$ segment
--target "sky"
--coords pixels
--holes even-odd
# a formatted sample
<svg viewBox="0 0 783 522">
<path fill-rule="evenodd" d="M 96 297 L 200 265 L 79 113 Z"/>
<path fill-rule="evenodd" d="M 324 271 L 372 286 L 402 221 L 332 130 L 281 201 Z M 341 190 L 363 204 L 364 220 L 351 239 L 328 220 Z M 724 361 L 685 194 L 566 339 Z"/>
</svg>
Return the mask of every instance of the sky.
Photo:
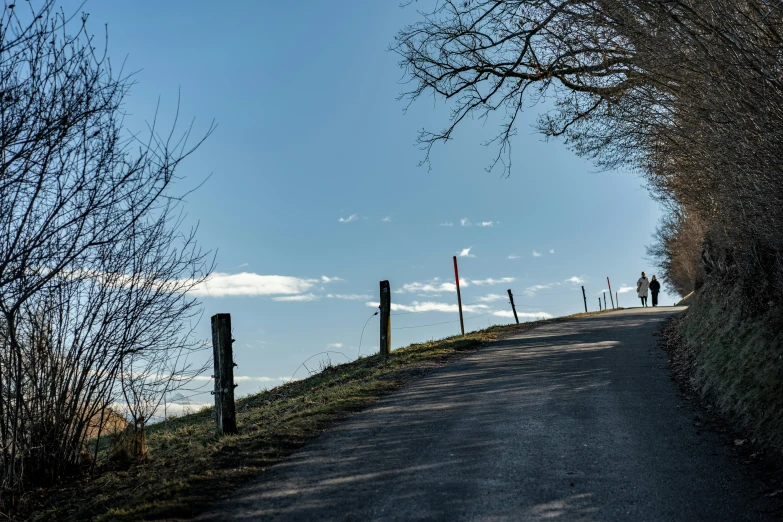
<svg viewBox="0 0 783 522">
<path fill-rule="evenodd" d="M 160 126 L 171 125 L 179 102 L 180 129 L 194 120 L 194 135 L 204 134 L 214 120 L 217 130 L 181 166 L 174 192 L 187 193 L 185 227 L 198 225 L 199 245 L 216 254 L 216 269 L 210 282 L 197 290 L 205 311 L 195 334 L 208 341 L 210 315 L 231 313 L 240 397 L 305 375 L 327 357 L 336 364 L 378 351 L 379 328 L 376 310 L 380 280 L 389 280 L 393 291 L 392 347 L 459 334 L 452 256 L 458 256 L 466 331 L 513 321 L 506 291 L 512 289 L 521 321 L 584 312 L 581 287 L 585 287 L 589 311 L 596 310 L 609 277 L 623 307 L 639 305 L 634 286 L 641 272 L 656 273 L 645 252 L 661 213 L 639 177 L 629 172 L 602 172 L 557 141 L 547 141 L 532 128 L 543 106 L 526 109 L 513 142 L 514 167 L 509 178 L 485 170 L 496 151 L 481 144 L 497 130 L 491 122 L 469 121 L 458 130 L 456 139 L 433 150 L 431 168 L 419 166 L 424 154 L 414 144 L 419 129 L 443 127 L 449 108 L 442 100 L 428 98 L 407 107 L 398 97 L 406 88 L 397 55 L 387 50 L 399 28 L 418 19 L 417 4 L 402 9 L 397 2 L 338 1 L 262 2 L 248 0 L 223 3 L 189 0 L 110 2 L 63 0 L 64 10 L 89 12 L 89 29 L 100 38 L 108 27 L 108 52 L 114 68 L 134 74 L 135 84 L 125 103 L 129 131 L 143 130 L 157 112 Z M 179 405 L 210 403 L 207 393 L 171 399 Z M 662 305 L 672 305 L 676 299 L 663 280 Z"/>
</svg>

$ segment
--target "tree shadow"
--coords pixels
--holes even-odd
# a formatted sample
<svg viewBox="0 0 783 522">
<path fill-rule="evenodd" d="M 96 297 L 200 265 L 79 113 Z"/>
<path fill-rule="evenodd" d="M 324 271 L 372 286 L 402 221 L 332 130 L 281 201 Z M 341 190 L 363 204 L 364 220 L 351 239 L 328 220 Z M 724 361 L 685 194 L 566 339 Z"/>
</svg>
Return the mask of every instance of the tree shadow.
<svg viewBox="0 0 783 522">
<path fill-rule="evenodd" d="M 262 474 L 258 481 L 238 491 L 236 496 L 199 520 L 237 519 L 304 520 L 536 520 L 655 519 L 738 520 L 759 518 L 750 493 L 756 484 L 737 469 L 715 440 L 706 440 L 695 431 L 666 369 L 666 358 L 652 336 L 668 313 L 625 312 L 620 319 L 610 315 L 548 325 L 499 341 L 404 388 L 329 431 L 308 446 Z"/>
</svg>

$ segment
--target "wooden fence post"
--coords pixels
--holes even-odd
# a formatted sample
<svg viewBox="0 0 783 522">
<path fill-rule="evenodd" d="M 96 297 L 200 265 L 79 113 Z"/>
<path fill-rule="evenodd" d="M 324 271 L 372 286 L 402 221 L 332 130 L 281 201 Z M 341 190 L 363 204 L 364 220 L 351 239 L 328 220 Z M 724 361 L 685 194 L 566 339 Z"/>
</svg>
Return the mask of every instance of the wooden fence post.
<svg viewBox="0 0 783 522">
<path fill-rule="evenodd" d="M 620 309 L 619 304 L 619 293 L 617 292 L 615 292 L 616 301 L 618 309 L 619 307 Z"/>
<path fill-rule="evenodd" d="M 584 286 L 581 286 L 582 290 L 584 302 L 585 312 L 586 313 L 588 312 L 586 296 L 585 290 Z"/>
<path fill-rule="evenodd" d="M 461 333 L 464 337 L 465 334 L 463 317 L 460 291 L 459 282 L 458 268 L 457 261 L 457 257 L 453 255 L 454 270 L 455 274 L 456 286 L 458 301 L 459 314 L 460 318 Z"/>
<path fill-rule="evenodd" d="M 514 316 L 517 325 L 519 322 L 513 298 L 513 295 L 511 289 L 507 290 L 509 296 L 510 302 Z"/>
<path fill-rule="evenodd" d="M 215 415 L 218 435 L 237 434 L 234 394 L 235 385 L 233 375 L 234 362 L 232 345 L 234 341 L 231 334 L 231 324 L 230 313 L 215 314 L 211 319 L 214 367 L 215 372 L 214 376 Z"/>
<path fill-rule="evenodd" d="M 603 292 L 603 301 L 605 311 L 607 309 L 606 302 L 606 292 Z"/>
<path fill-rule="evenodd" d="M 603 310 L 601 308 L 601 298 L 599 295 L 598 299 L 599 307 L 599 311 Z"/>
<path fill-rule="evenodd" d="M 614 299 L 612 295 L 610 280 L 608 276 L 607 277 L 607 281 L 610 297 L 612 304 L 613 310 L 615 307 L 615 303 Z"/>
<path fill-rule="evenodd" d="M 380 281 L 380 353 L 382 357 L 390 355 L 391 345 L 391 297 L 390 284 L 388 280 Z"/>
</svg>

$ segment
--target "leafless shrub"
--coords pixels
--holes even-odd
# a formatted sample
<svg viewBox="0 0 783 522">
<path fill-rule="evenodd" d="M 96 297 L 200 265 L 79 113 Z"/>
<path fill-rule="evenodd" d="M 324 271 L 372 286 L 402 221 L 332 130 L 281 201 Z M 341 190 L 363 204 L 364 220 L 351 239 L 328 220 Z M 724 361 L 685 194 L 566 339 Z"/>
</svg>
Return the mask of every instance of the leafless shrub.
<svg viewBox="0 0 783 522">
<path fill-rule="evenodd" d="M 192 339 L 190 321 L 199 318 L 199 304 L 186 293 L 206 277 L 212 266 L 195 244 L 193 232 L 181 234 L 179 201 L 169 195 L 176 168 L 201 142 L 189 143 L 191 129 L 161 136 L 153 122 L 145 140 L 123 129 L 122 102 L 131 85 L 131 78 L 112 68 L 108 59 L 96 51 L 96 43 L 86 30 L 87 15 L 73 20 L 57 9 L 53 0 L 6 7 L 0 19 L 0 275 L 0 493 L 6 500 L 27 484 L 46 484 L 59 480 L 84 464 L 88 448 L 94 459 L 104 427 L 118 427 L 116 412 L 125 407 L 132 427 L 141 431 L 166 390 L 182 387 L 199 368 L 192 367 L 188 356 L 201 346 Z"/>
<path fill-rule="evenodd" d="M 704 251 L 704 229 L 697 218 L 689 218 L 681 213 L 673 212 L 666 215 L 658 227 L 653 242 L 648 248 L 648 252 L 658 263 L 662 271 L 663 278 L 673 287 L 678 294 L 684 296 L 701 287 L 705 283 L 707 275 L 703 261 Z"/>
</svg>

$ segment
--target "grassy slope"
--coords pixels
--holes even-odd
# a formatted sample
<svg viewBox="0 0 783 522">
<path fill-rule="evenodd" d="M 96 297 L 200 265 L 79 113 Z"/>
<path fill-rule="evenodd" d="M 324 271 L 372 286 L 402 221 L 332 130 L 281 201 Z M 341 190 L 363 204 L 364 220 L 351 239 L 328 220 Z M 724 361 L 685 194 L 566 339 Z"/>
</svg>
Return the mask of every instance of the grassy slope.
<svg viewBox="0 0 783 522">
<path fill-rule="evenodd" d="M 743 431 L 748 432 L 760 446 L 770 449 L 779 456 L 783 456 L 783 353 L 783 333 L 780 327 L 779 310 L 773 309 L 758 317 L 745 317 L 734 304 L 738 301 L 734 296 L 716 287 L 707 287 L 689 299 L 689 310 L 677 319 L 669 330 L 675 329 L 682 342 L 672 342 L 672 359 L 675 371 L 687 376 L 690 386 L 718 408 L 720 413 Z"/>
<path fill-rule="evenodd" d="M 497 339 L 501 334 L 530 329 L 538 325 L 564 319 L 560 318 L 518 325 L 495 327 L 461 336 L 418 344 L 394 351 L 385 362 L 377 355 L 337 366 L 332 366 L 306 379 L 290 383 L 237 401 L 238 435 L 219 438 L 215 434 L 212 408 L 152 426 L 148 429 L 149 461 L 123 469 L 104 467 L 94 476 L 55 491 L 40 492 L 28 498 L 27 505 L 34 520 L 99 520 L 188 519 L 262 470 L 272 465 L 313 439 L 332 424 L 370 405 L 407 382 L 478 348 L 481 344 Z"/>
</svg>

